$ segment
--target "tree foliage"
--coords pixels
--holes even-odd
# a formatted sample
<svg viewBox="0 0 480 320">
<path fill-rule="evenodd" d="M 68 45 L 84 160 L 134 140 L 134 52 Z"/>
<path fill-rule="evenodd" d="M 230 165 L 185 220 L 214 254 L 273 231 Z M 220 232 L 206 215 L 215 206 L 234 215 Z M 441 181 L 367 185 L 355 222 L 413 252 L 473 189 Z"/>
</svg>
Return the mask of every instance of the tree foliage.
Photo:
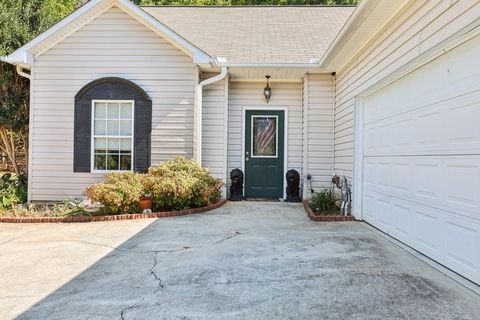
<svg viewBox="0 0 480 320">
<path fill-rule="evenodd" d="M 0 0 L 0 57 L 9 54 L 58 21 L 71 12 L 85 1 L 73 0 Z M 28 80 L 18 75 L 14 67 L 1 61 L 0 66 L 0 149 L 9 159 L 15 172 L 19 175 L 27 166 L 26 160 L 24 167 L 19 167 L 17 153 L 22 153 L 26 159 L 28 152 L 28 127 L 29 85 Z"/>
</svg>

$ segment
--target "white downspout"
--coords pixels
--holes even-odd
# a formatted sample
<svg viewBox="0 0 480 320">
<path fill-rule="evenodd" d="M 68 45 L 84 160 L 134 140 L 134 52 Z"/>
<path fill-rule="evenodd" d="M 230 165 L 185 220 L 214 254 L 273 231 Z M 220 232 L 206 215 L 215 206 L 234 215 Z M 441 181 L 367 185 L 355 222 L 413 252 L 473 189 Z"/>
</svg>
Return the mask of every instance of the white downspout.
<svg viewBox="0 0 480 320">
<path fill-rule="evenodd" d="M 27 163 L 27 178 L 28 176 L 27 185 L 27 201 L 30 202 L 32 198 L 32 156 L 33 156 L 31 147 L 33 139 L 33 109 L 34 93 L 33 78 L 34 80 L 33 73 L 34 72 L 33 65 L 30 74 L 25 72 L 21 66 L 17 65 L 16 67 L 16 71 L 19 75 L 28 79 L 30 83 L 29 84 L 29 120 L 28 127 L 29 125 L 28 134 L 28 153 L 26 156 L 28 160 Z"/>
<path fill-rule="evenodd" d="M 18 65 L 16 67 L 16 71 L 19 75 L 28 79 L 31 80 L 31 75 L 27 73 L 24 72 L 22 67 Z"/>
<path fill-rule="evenodd" d="M 211 78 L 201 81 L 196 87 L 196 93 L 195 91 L 196 99 L 196 108 L 194 112 L 194 144 L 195 142 L 193 158 L 195 162 L 197 162 L 200 166 L 202 163 L 202 129 L 203 99 L 203 87 L 224 79 L 227 75 L 227 67 L 222 67 L 221 72 L 217 75 Z"/>
</svg>

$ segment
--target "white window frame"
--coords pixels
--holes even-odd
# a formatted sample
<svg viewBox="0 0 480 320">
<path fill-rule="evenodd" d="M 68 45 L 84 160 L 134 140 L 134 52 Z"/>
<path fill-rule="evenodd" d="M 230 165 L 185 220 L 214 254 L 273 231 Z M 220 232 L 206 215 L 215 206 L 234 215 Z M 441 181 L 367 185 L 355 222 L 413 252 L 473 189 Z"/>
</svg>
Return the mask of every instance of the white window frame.
<svg viewBox="0 0 480 320">
<path fill-rule="evenodd" d="M 278 116 L 276 115 L 252 115 L 251 118 L 251 135 L 250 148 L 251 148 L 250 152 L 251 158 L 272 158 L 270 159 L 278 158 Z M 254 138 L 254 119 L 256 118 L 275 118 L 275 136 L 276 134 L 275 140 L 276 138 L 275 150 L 276 152 L 274 156 L 255 156 L 253 150 L 254 152 L 254 142 L 253 144 Z"/>
<path fill-rule="evenodd" d="M 112 100 L 92 99 L 91 110 L 91 159 L 90 157 L 91 165 L 91 172 L 94 173 L 124 172 L 134 172 L 134 126 L 135 118 L 134 120 L 135 100 Z M 131 128 L 131 136 L 112 136 L 106 135 L 98 136 L 98 138 L 113 138 L 117 139 L 126 138 L 124 139 L 131 138 L 131 170 L 101 170 L 95 169 L 95 151 L 94 140 L 96 137 L 94 132 L 95 126 L 94 127 L 95 113 L 95 103 L 131 103 L 132 107 L 132 114 L 131 121 L 132 119 Z"/>
</svg>

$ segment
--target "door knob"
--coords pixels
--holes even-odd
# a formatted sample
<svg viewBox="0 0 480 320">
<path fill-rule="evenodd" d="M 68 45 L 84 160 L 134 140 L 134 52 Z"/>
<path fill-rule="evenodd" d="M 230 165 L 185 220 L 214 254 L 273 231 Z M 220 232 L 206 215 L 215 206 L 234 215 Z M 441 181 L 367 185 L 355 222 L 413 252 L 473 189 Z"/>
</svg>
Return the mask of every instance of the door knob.
<svg viewBox="0 0 480 320">
<path fill-rule="evenodd" d="M 246 156 L 245 161 L 249 161 L 249 158 L 247 157 Z"/>
</svg>

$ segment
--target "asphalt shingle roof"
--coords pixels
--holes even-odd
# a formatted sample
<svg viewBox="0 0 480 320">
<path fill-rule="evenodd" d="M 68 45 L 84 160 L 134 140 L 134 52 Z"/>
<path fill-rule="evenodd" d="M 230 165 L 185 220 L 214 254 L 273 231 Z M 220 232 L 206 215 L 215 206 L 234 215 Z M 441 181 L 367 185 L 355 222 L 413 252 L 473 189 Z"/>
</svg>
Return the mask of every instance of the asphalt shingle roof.
<svg viewBox="0 0 480 320">
<path fill-rule="evenodd" d="M 308 63 L 310 59 L 321 58 L 355 8 L 350 6 L 287 6 L 223 7 L 187 7 L 160 6 L 141 8 L 177 33 L 210 55 L 228 58 L 228 63 Z"/>
</svg>

